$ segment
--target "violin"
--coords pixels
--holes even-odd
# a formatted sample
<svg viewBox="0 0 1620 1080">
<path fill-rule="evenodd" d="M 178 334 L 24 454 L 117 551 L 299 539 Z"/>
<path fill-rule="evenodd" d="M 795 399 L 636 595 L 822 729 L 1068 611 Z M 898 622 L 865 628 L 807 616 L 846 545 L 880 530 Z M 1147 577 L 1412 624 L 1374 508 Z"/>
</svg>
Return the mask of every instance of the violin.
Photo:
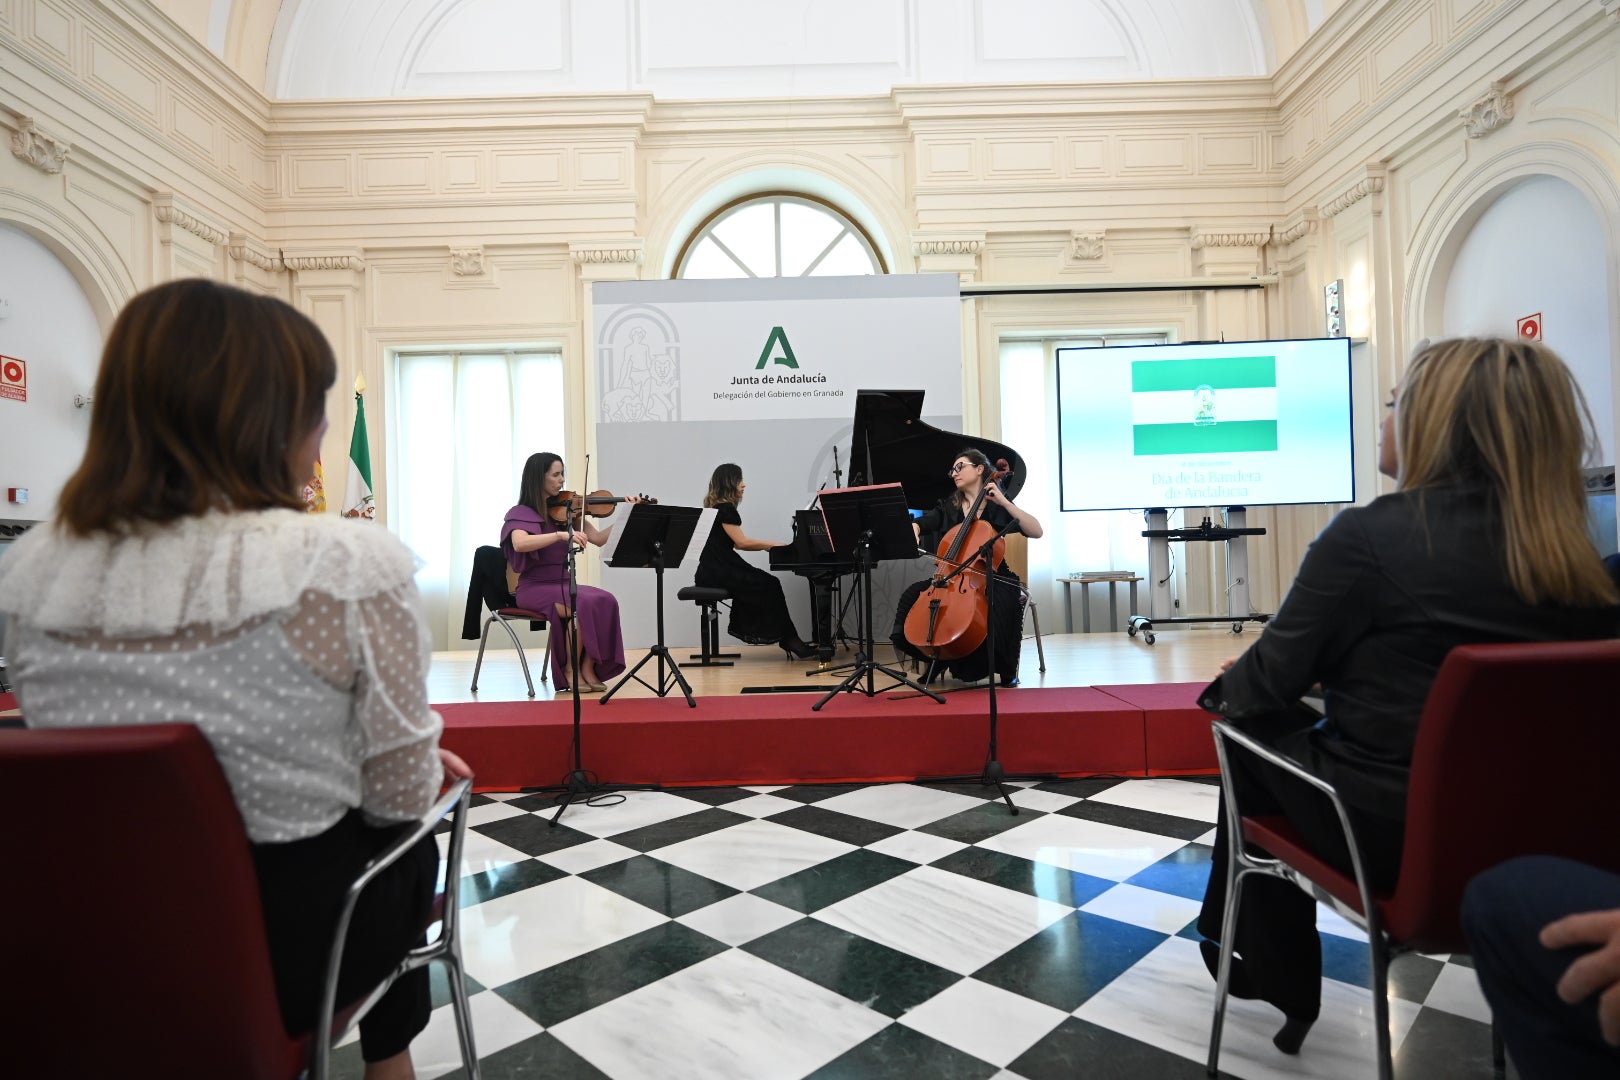
<svg viewBox="0 0 1620 1080">
<path fill-rule="evenodd" d="M 904 626 L 905 638 L 925 654 L 935 659 L 954 660 L 971 654 L 982 645 L 988 634 L 988 597 L 985 591 L 989 572 L 1003 565 L 1006 545 L 993 525 L 979 517 L 989 482 L 1001 483 L 1012 472 L 1006 460 L 998 458 L 962 522 L 948 531 L 936 551 L 941 565 L 947 568 L 918 598 L 908 614 Z M 994 537 L 990 568 L 984 568 L 980 550 Z M 976 566 L 965 566 L 962 561 L 964 553 L 971 555 Z"/>
<path fill-rule="evenodd" d="M 603 518 L 611 516 L 619 503 L 628 502 L 630 497 L 615 496 L 610 491 L 600 490 L 584 495 L 565 490 L 547 499 L 547 517 L 555 523 L 566 524 L 570 519 L 586 515 Z M 658 500 L 642 494 L 635 497 L 641 501 L 656 504 Z"/>
</svg>

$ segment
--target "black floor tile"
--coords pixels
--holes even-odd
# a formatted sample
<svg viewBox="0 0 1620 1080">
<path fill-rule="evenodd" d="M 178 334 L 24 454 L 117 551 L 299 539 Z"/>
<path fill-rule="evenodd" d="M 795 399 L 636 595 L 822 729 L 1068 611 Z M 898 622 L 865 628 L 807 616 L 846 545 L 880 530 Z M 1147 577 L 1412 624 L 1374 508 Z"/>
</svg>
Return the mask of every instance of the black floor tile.
<svg viewBox="0 0 1620 1080">
<path fill-rule="evenodd" d="M 706 808 L 694 803 L 692 813 L 607 837 L 613 842 L 641 852 L 651 852 L 663 847 L 710 833 L 752 820 L 748 817 L 722 808 L 710 807 Z"/>
<path fill-rule="evenodd" d="M 955 1080 L 984 1080 L 1000 1071 L 992 1065 L 901 1024 L 891 1025 L 808 1076 L 805 1080 Z"/>
<path fill-rule="evenodd" d="M 973 978 L 1069 1012 L 1074 1010 L 1169 936 L 1161 933 L 1077 910 L 974 973 Z"/>
<path fill-rule="evenodd" d="M 754 797 L 758 793 L 744 788 L 728 787 L 718 787 L 716 788 L 686 788 L 670 789 L 672 793 L 691 800 L 713 806 L 720 806 Z"/>
<path fill-rule="evenodd" d="M 1035 789 L 1084 799 L 1088 798 L 1126 782 L 1126 778 L 1116 777 L 1083 777 L 1046 781 L 1035 785 Z"/>
<path fill-rule="evenodd" d="M 1212 862 L 1212 847 L 1201 844 L 1187 844 L 1146 869 L 1128 879 L 1129 884 L 1201 902 L 1206 892 Z"/>
<path fill-rule="evenodd" d="M 898 827 L 833 811 L 814 805 L 803 805 L 771 816 L 766 820 L 858 846 L 866 846 L 905 830 Z"/>
<path fill-rule="evenodd" d="M 1000 794 L 995 786 L 976 779 L 960 781 L 931 781 L 919 782 L 916 786 L 958 794 L 987 801 L 1000 799 Z"/>
<path fill-rule="evenodd" d="M 807 915 L 916 868 L 913 862 L 861 849 L 847 853 L 752 890 L 754 894 Z"/>
<path fill-rule="evenodd" d="M 807 804 L 823 801 L 838 795 L 860 790 L 873 785 L 855 784 L 830 784 L 820 785 L 812 784 L 788 786 L 768 793 L 778 797 Z"/>
<path fill-rule="evenodd" d="M 808 917 L 740 947 L 745 951 L 887 1016 L 898 1017 L 962 978 L 958 974 Z"/>
<path fill-rule="evenodd" d="M 444 964 L 435 963 L 428 966 L 432 1004 L 434 1008 L 451 1004 L 448 976 Z M 469 997 L 486 989 L 469 975 L 464 975 L 466 990 Z"/>
<path fill-rule="evenodd" d="M 674 919 L 736 894 L 739 890 L 646 855 L 639 855 L 629 859 L 581 873 L 578 876 L 655 910 Z"/>
<path fill-rule="evenodd" d="M 531 858 L 521 862 L 491 866 L 479 871 L 464 872 L 460 880 L 460 904 L 464 908 L 528 888 L 568 876 L 566 872 Z"/>
<path fill-rule="evenodd" d="M 564 823 L 552 827 L 547 818 L 533 814 L 506 818 L 470 828 L 481 834 L 530 855 L 541 855 L 592 841 L 596 837 L 568 828 Z"/>
<path fill-rule="evenodd" d="M 1008 1066 L 1010 1071 L 1029 1080 L 1204 1080 L 1207 1074 L 1201 1064 L 1100 1026 L 1070 1017 Z"/>
<path fill-rule="evenodd" d="M 727 946 L 681 924 L 669 922 L 495 988 L 496 993 L 546 1028 L 652 983 L 725 950 Z"/>
<path fill-rule="evenodd" d="M 973 844 L 1029 822 L 1043 815 L 1039 812 L 1024 808 L 1016 815 L 1011 814 L 1002 802 L 987 802 L 981 805 L 941 819 L 922 827 L 916 831 L 966 843 Z"/>
<path fill-rule="evenodd" d="M 1113 804 L 1087 800 L 1064 808 L 1055 812 L 1062 815 L 1183 840 L 1193 840 L 1207 833 L 1213 826 L 1209 823 Z"/>
<path fill-rule="evenodd" d="M 934 867 L 1072 907 L 1079 907 L 1114 886 L 1115 882 L 1086 875 L 1060 867 L 978 847 L 968 847 L 935 861 Z"/>
<path fill-rule="evenodd" d="M 1396 1080 L 1428 1080 L 1432 1078 L 1467 1077 L 1488 1078 L 1492 1076 L 1490 1029 L 1487 1025 L 1437 1009 L 1425 1008 L 1420 1012 L 1394 1056 Z M 1510 1067 L 1509 1077 L 1516 1072 Z"/>
<path fill-rule="evenodd" d="M 611 1079 L 548 1032 L 480 1058 L 479 1065 L 482 1080 L 607 1080 Z M 459 1068 L 444 1076 L 443 1080 L 466 1080 L 466 1072 Z"/>
</svg>

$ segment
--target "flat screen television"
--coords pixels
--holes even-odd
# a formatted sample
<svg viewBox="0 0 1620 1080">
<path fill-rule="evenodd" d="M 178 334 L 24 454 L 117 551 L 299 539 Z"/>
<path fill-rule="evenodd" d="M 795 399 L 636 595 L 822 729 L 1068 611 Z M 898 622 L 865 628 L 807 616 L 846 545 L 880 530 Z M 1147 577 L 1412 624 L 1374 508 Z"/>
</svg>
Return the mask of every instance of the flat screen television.
<svg viewBox="0 0 1620 1080">
<path fill-rule="evenodd" d="M 1329 338 L 1275 341 L 1202 343 L 1059 349 L 1056 358 L 1060 459 L 1060 506 L 1063 511 L 1351 502 L 1355 500 L 1350 339 Z"/>
</svg>

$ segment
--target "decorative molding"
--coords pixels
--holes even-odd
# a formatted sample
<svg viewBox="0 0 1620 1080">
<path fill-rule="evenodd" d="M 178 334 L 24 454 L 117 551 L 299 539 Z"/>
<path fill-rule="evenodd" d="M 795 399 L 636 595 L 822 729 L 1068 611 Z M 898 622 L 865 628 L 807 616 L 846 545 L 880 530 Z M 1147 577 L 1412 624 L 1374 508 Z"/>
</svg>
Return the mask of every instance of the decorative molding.
<svg viewBox="0 0 1620 1080">
<path fill-rule="evenodd" d="M 46 173 L 56 174 L 62 171 L 71 148 L 68 143 L 47 134 L 40 130 L 32 116 L 18 116 L 18 129 L 11 137 L 11 147 L 13 154 Z"/>
<path fill-rule="evenodd" d="M 961 233 L 957 234 L 912 234 L 913 254 L 917 256 L 939 256 L 944 255 L 977 256 L 981 253 L 985 240 L 984 233 Z"/>
<path fill-rule="evenodd" d="M 244 262 L 266 272 L 279 273 L 287 269 L 279 251 L 272 251 L 243 233 L 233 232 L 228 237 L 227 252 L 231 259 L 240 262 Z"/>
<path fill-rule="evenodd" d="M 581 265 L 604 264 L 617 264 L 640 265 L 644 257 L 644 241 L 640 238 L 622 240 L 591 242 L 569 242 L 569 251 L 573 261 Z"/>
<path fill-rule="evenodd" d="M 451 270 L 454 275 L 462 277 L 483 275 L 485 271 L 484 251 L 481 246 L 462 248 L 451 248 L 450 261 Z"/>
<path fill-rule="evenodd" d="M 1386 170 L 1383 164 L 1374 162 L 1364 166 L 1363 174 L 1346 188 L 1322 205 L 1319 212 L 1322 218 L 1331 218 L 1336 216 L 1363 199 L 1382 192 L 1385 186 Z"/>
<path fill-rule="evenodd" d="M 1271 230 L 1268 225 L 1263 231 L 1211 232 L 1196 229 L 1191 238 L 1190 245 L 1193 250 L 1220 247 L 1263 247 L 1271 241 Z"/>
<path fill-rule="evenodd" d="M 1084 261 L 1101 260 L 1105 256 L 1104 233 L 1071 233 L 1071 254 L 1074 259 Z"/>
<path fill-rule="evenodd" d="M 328 255 L 288 255 L 283 251 L 282 259 L 284 266 L 289 270 L 304 271 L 347 270 L 357 272 L 365 269 L 365 262 L 357 256 L 340 254 Z"/>
<path fill-rule="evenodd" d="M 1600 6 L 1604 13 L 1608 15 L 1612 18 L 1620 19 L 1620 0 L 1600 0 Z"/>
<path fill-rule="evenodd" d="M 1274 238 L 1279 245 L 1287 245 L 1307 235 L 1315 233 L 1319 226 L 1319 215 L 1316 207 L 1306 207 L 1279 227 L 1274 227 Z"/>
<path fill-rule="evenodd" d="M 1499 80 L 1492 83 L 1489 90 L 1467 108 L 1459 111 L 1458 116 L 1464 123 L 1467 137 L 1471 139 L 1481 138 L 1503 128 L 1514 115 L 1514 108 L 1511 96 L 1507 93 L 1505 80 Z"/>
<path fill-rule="evenodd" d="M 154 214 L 159 222 L 174 225 L 202 239 L 210 244 L 217 245 L 225 243 L 229 236 L 225 230 L 217 228 L 182 210 L 174 204 L 175 196 L 171 193 L 159 193 L 153 197 Z"/>
</svg>

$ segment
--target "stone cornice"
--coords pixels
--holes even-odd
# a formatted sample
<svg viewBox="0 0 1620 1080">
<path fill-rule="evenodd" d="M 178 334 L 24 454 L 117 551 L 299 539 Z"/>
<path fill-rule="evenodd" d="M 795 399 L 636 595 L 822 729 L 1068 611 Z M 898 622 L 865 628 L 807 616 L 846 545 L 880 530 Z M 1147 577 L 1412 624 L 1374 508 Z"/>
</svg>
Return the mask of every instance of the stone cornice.
<svg viewBox="0 0 1620 1080">
<path fill-rule="evenodd" d="M 978 256 L 984 247 L 985 237 L 984 232 L 953 232 L 949 233 L 912 233 L 912 253 L 917 256 L 957 255 L 966 256 Z"/>
<path fill-rule="evenodd" d="M 11 147 L 13 154 L 47 174 L 56 174 L 62 171 L 71 148 L 68 143 L 47 134 L 40 130 L 32 116 L 18 116 L 18 129 L 11 137 Z"/>
<path fill-rule="evenodd" d="M 1306 207 L 1274 230 L 1274 239 L 1280 245 L 1290 244 L 1305 236 L 1316 232 L 1319 226 L 1319 215 L 1316 207 Z"/>
<path fill-rule="evenodd" d="M 246 263 L 266 272 L 279 273 L 286 269 L 285 265 L 279 252 L 271 250 L 243 233 L 233 232 L 228 237 L 227 251 L 231 259 Z"/>
<path fill-rule="evenodd" d="M 176 226 L 214 245 L 226 243 L 228 237 L 228 233 L 177 207 L 174 202 L 175 196 L 171 193 L 161 193 L 153 197 L 154 213 L 158 221 Z"/>
<path fill-rule="evenodd" d="M 1086 261 L 1098 260 L 1103 258 L 1105 253 L 1105 233 L 1080 233 L 1071 233 L 1071 244 L 1070 249 L 1072 257 L 1077 260 Z"/>
<path fill-rule="evenodd" d="M 1195 229 L 1189 244 L 1193 250 L 1221 247 L 1259 247 L 1264 246 L 1271 241 L 1271 230 L 1269 225 L 1259 229 L 1243 231 L 1219 232 L 1211 230 Z"/>
<path fill-rule="evenodd" d="M 1386 169 L 1382 163 L 1373 162 L 1366 165 L 1361 176 L 1322 205 L 1319 212 L 1322 218 L 1332 218 L 1364 199 L 1382 192 L 1386 181 Z"/>
<path fill-rule="evenodd" d="M 640 238 L 629 239 L 594 242 L 569 242 L 569 253 L 575 263 L 582 265 L 605 264 L 621 264 L 640 265 L 644 260 L 644 241 Z"/>
<path fill-rule="evenodd" d="M 1471 139 L 1481 138 L 1503 128 L 1514 115 L 1514 108 L 1511 96 L 1507 93 L 1505 81 L 1499 80 L 1491 84 L 1490 89 L 1467 108 L 1459 111 L 1458 116 L 1464 123 L 1467 137 Z"/>
<path fill-rule="evenodd" d="M 297 271 L 317 271 L 344 270 L 358 272 L 365 268 L 365 261 L 357 256 L 349 254 L 313 254 L 289 255 L 283 250 L 282 261 L 287 269 Z"/>
</svg>

